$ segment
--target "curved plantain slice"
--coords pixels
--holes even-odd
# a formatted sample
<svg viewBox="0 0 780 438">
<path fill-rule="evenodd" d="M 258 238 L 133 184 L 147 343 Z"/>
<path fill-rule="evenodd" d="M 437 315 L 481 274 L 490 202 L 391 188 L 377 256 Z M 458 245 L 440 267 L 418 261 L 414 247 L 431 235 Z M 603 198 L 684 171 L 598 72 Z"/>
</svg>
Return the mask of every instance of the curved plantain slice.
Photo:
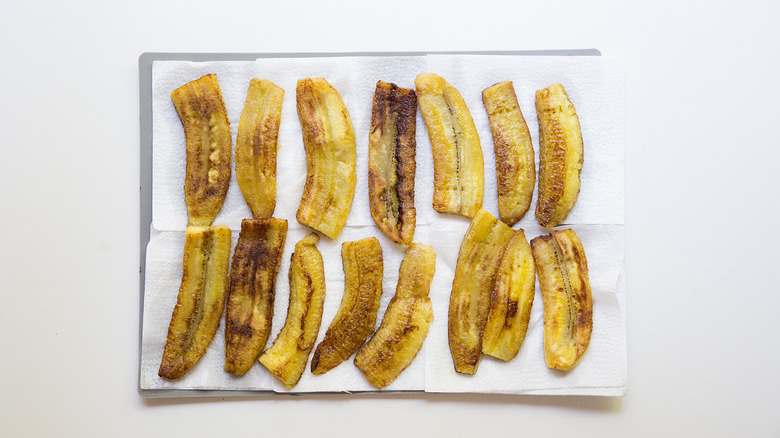
<svg viewBox="0 0 780 438">
<path fill-rule="evenodd" d="M 519 106 L 512 81 L 505 81 L 482 90 L 483 102 L 487 112 L 493 137 L 496 165 L 499 217 L 511 227 L 524 216 L 530 207 L 532 200 L 536 174 L 533 145 L 528 127 Z"/>
<path fill-rule="evenodd" d="M 205 227 L 191 226 L 186 228 L 182 279 L 176 305 L 173 310 L 158 376 L 168 379 L 176 379 L 188 371 L 202 356 L 217 330 L 223 310 L 227 283 L 231 241 L 231 231 L 227 226 Z"/>
<path fill-rule="evenodd" d="M 505 249 L 500 263 L 495 285 L 491 298 L 491 307 L 485 328 L 482 346 L 483 353 L 508 362 L 517 355 L 526 335 L 535 293 L 535 286 L 536 278 L 534 261 L 531 249 L 523 230 L 521 229 L 515 232 Z"/>
<path fill-rule="evenodd" d="M 504 250 L 514 233 L 512 229 L 481 208 L 474 217 L 460 247 L 450 301 L 448 327 L 449 345 L 455 369 L 459 373 L 474 374 L 481 359 L 483 336 L 490 307 L 491 294 Z"/>
<path fill-rule="evenodd" d="M 579 120 L 574 107 L 562 85 L 556 84 L 536 92 L 536 107 L 539 125 L 540 155 L 538 196 L 536 210 L 536 216 L 540 225 L 551 228 L 561 223 L 566 218 L 576 202 L 580 188 L 580 177 L 583 161 L 583 143 Z"/>
<path fill-rule="evenodd" d="M 413 239 L 416 221 L 416 212 L 414 204 L 414 185 L 416 166 L 415 158 L 416 146 L 416 122 L 417 102 L 414 90 L 399 87 L 394 84 L 378 81 L 373 100 L 371 127 L 369 138 L 368 180 L 370 209 L 372 217 L 381 231 L 396 243 L 409 245 Z"/>
<path fill-rule="evenodd" d="M 360 349 L 355 358 L 354 363 L 366 376 L 370 382 L 378 388 L 382 388 L 393 382 L 412 362 L 422 347 L 433 318 L 432 306 L 429 297 L 430 286 L 435 270 L 436 255 L 432 247 L 418 243 L 412 243 L 407 250 L 399 271 L 399 278 L 395 296 L 391 299 L 380 326 L 370 340 Z"/>
<path fill-rule="evenodd" d="M 325 281 L 322 255 L 316 246 L 320 236 L 312 232 L 296 244 L 289 271 L 290 295 L 288 313 L 284 326 L 272 345 L 260 356 L 259 361 L 289 388 L 295 386 L 300 379 L 319 332 L 325 296 Z"/>
<path fill-rule="evenodd" d="M 350 116 L 338 92 L 323 78 L 308 78 L 297 81 L 296 93 L 297 109 L 302 129 L 302 136 L 306 154 L 307 176 L 302 197 L 296 217 L 299 222 L 321 232 L 331 238 L 335 238 L 340 232 L 346 222 L 354 195 L 356 180 L 356 140 Z"/>
<path fill-rule="evenodd" d="M 365 239 L 342 243 L 342 258 L 345 277 L 345 289 L 338 311 L 313 355 L 311 363 L 311 372 L 316 375 L 323 374 L 340 364 L 360 348 L 368 337 L 374 330 L 382 290 L 383 270 L 383 253 L 378 239 L 373 237 Z"/>
<path fill-rule="evenodd" d="M 241 376 L 249 370 L 264 348 L 270 332 L 273 315 L 276 277 L 285 243 L 287 230 L 287 220 L 273 218 L 268 220 L 244 219 L 238 241 L 234 253 L 230 276 L 230 283 L 227 297 L 225 337 L 225 361 L 224 370 L 232 374 Z"/>
<path fill-rule="evenodd" d="M 277 140 L 279 131 L 284 90 L 267 80 L 253 78 L 250 82 L 244 107 L 241 114 L 236 141 L 235 153 L 236 179 L 254 219 L 270 219 L 275 209 L 276 201 Z"/>
<path fill-rule="evenodd" d="M 574 367 L 588 348 L 592 330 L 592 297 L 588 274 L 587 259 L 580 240 L 573 230 L 567 229 L 534 238 L 531 243 L 543 297 L 545 328 L 544 342 L 547 367 L 566 371 Z"/>
<path fill-rule="evenodd" d="M 185 201 L 188 213 L 188 225 L 208 226 L 212 223 L 221 208 L 229 186 L 231 167 L 231 144 L 232 140 L 228 118 L 216 75 L 209 74 L 175 89 L 170 95 L 183 125 L 186 141 Z"/>
<path fill-rule="evenodd" d="M 472 218 L 482 206 L 484 187 L 484 166 L 480 140 L 473 120 L 464 100 L 458 91 L 441 77 L 432 73 L 422 73 L 415 78 L 419 104 L 428 132 L 432 147 L 434 164 L 434 183 L 433 208 L 439 212 L 460 214 Z"/>
</svg>

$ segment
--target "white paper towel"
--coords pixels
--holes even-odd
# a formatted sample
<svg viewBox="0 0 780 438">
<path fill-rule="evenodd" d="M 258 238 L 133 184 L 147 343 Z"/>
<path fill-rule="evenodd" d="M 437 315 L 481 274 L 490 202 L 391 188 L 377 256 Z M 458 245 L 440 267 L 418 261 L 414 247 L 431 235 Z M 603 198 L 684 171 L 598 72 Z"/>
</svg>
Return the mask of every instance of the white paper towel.
<svg viewBox="0 0 780 438">
<path fill-rule="evenodd" d="M 624 289 L 622 281 L 623 225 L 622 74 L 618 63 L 598 57 L 553 57 L 434 55 L 426 56 L 265 58 L 252 62 L 231 61 L 205 62 L 158 61 L 153 64 L 153 205 L 152 238 L 148 248 L 143 320 L 141 389 L 223 389 L 289 391 L 259 363 L 240 379 L 224 373 L 224 318 L 212 343 L 197 365 L 176 382 L 160 379 L 157 374 L 168 325 L 180 284 L 186 209 L 183 199 L 184 163 L 184 134 L 170 98 L 170 91 L 207 73 L 217 73 L 234 139 L 248 84 L 253 77 L 269 79 L 285 90 L 279 139 L 277 208 L 273 216 L 288 219 L 289 231 L 277 282 L 274 320 L 269 346 L 285 322 L 289 292 L 286 274 L 294 244 L 312 230 L 294 221 L 305 178 L 305 157 L 295 103 L 295 84 L 300 77 L 324 77 L 339 91 L 351 115 L 357 141 L 357 188 L 346 227 L 335 241 L 322 236 L 318 246 L 324 257 L 326 277 L 326 299 L 318 343 L 339 306 L 344 286 L 340 252 L 342 242 L 372 236 L 379 238 L 384 252 L 384 288 L 377 324 L 394 292 L 404 248 L 390 241 L 375 227 L 369 213 L 367 193 L 367 143 L 373 93 L 377 79 L 412 88 L 415 75 L 427 71 L 437 72 L 459 89 L 468 104 L 480 134 L 485 158 L 485 209 L 497 214 L 495 173 L 492 137 L 481 100 L 481 89 L 500 81 L 513 79 L 523 113 L 530 128 L 538 158 L 538 132 L 533 102 L 535 90 L 559 81 L 564 84 L 579 113 L 585 144 L 582 190 L 577 204 L 567 220 L 581 236 L 588 256 L 594 295 L 594 335 L 589 349 L 579 366 L 567 374 L 547 370 L 542 352 L 542 301 L 538 289 L 529 331 L 518 358 L 506 364 L 486 356 L 475 377 L 455 374 L 447 345 L 447 315 L 451 285 L 459 247 L 469 220 L 432 211 L 432 161 L 430 144 L 422 118 L 418 111 L 416 195 L 417 221 L 415 241 L 432 244 L 437 251 L 437 265 L 431 291 L 435 317 L 428 339 L 416 360 L 385 391 L 473 392 L 620 395 L 626 390 L 626 365 Z M 320 377 L 306 370 L 294 392 L 375 390 L 350 360 Z M 232 227 L 235 244 L 242 219 L 251 216 L 233 175 L 225 204 L 214 222 Z M 529 239 L 547 231 L 537 226 L 532 212 L 515 227 L 523 227 Z"/>
</svg>

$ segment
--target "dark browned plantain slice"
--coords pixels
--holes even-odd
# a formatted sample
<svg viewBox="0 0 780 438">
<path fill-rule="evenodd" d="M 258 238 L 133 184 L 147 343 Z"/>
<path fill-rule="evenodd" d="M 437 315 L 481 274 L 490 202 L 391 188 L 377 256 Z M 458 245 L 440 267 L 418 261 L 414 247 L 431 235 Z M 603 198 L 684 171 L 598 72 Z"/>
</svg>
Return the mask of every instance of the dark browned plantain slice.
<svg viewBox="0 0 780 438">
<path fill-rule="evenodd" d="M 524 216 L 531 205 L 536 176 L 533 147 L 529 130 L 519 106 L 512 82 L 506 81 L 494 85 L 483 90 L 483 102 L 487 112 L 493 137 L 496 165 L 499 215 L 502 221 L 512 226 Z"/>
<path fill-rule="evenodd" d="M 370 340 L 360 349 L 355 358 L 354 363 L 366 376 L 370 382 L 378 388 L 382 388 L 393 382 L 411 363 L 419 352 L 428 333 L 430 324 L 433 320 L 432 306 L 429 297 L 430 286 L 435 270 L 436 255 L 432 247 L 418 243 L 412 243 L 407 250 L 400 267 L 396 293 L 389 304 L 380 326 Z"/>
<path fill-rule="evenodd" d="M 284 90 L 267 80 L 253 78 L 250 82 L 244 107 L 242 111 L 237 133 L 235 153 L 237 182 L 250 209 L 254 219 L 268 219 L 272 217 L 276 203 L 277 140 L 279 131 Z"/>
<path fill-rule="evenodd" d="M 474 374 L 481 359 L 483 335 L 490 307 L 491 294 L 504 250 L 514 233 L 512 229 L 481 208 L 474 217 L 460 247 L 450 301 L 448 326 L 449 344 L 455 370 L 460 373 Z"/>
<path fill-rule="evenodd" d="M 298 222 L 321 232 L 331 238 L 335 238 L 340 232 L 346 222 L 354 195 L 356 180 L 356 140 L 350 116 L 338 92 L 323 78 L 307 78 L 298 81 L 296 91 L 297 109 L 302 129 L 302 136 L 306 154 L 307 176 L 300 204 L 296 216 Z"/>
<path fill-rule="evenodd" d="M 183 271 L 181 284 L 176 305 L 173 310 L 158 376 L 168 379 L 175 379 L 183 375 L 196 363 L 206 350 L 216 331 L 222 315 L 227 284 L 231 242 L 231 230 L 225 226 L 207 227 L 191 226 L 186 228 L 183 262 Z"/>
<path fill-rule="evenodd" d="M 491 298 L 491 307 L 485 328 L 482 346 L 483 353 L 505 361 L 513 359 L 518 353 L 526 334 L 534 299 L 536 278 L 534 261 L 531 249 L 523 230 L 516 231 L 504 250 Z"/>
<path fill-rule="evenodd" d="M 593 305 L 588 273 L 587 259 L 581 241 L 573 230 L 568 229 L 537 237 L 531 241 L 532 248 L 541 288 L 544 307 L 544 342 L 547 367 L 566 371 L 573 368 L 578 362 L 588 348 L 592 330 Z"/>
<path fill-rule="evenodd" d="M 250 369 L 264 348 L 270 332 L 273 315 L 276 277 L 285 243 L 287 230 L 287 220 L 273 218 L 268 220 L 244 219 L 232 263 L 226 309 L 225 346 L 225 371 L 240 376 Z"/>
<path fill-rule="evenodd" d="M 415 159 L 416 143 L 416 118 L 417 104 L 415 90 L 402 88 L 394 84 L 378 81 L 373 100 L 371 127 L 369 138 L 368 180 L 370 209 L 372 217 L 381 231 L 396 243 L 409 245 L 413 239 L 416 220 L 416 212 L 414 204 L 414 185 L 416 165 Z"/>
<path fill-rule="evenodd" d="M 472 218 L 482 206 L 484 187 L 484 164 L 479 136 L 468 108 L 460 93 L 443 78 L 432 73 L 424 73 L 417 76 L 415 80 L 419 104 L 428 132 L 432 147 L 434 166 L 434 183 L 433 208 L 439 212 L 460 214 Z"/>
<path fill-rule="evenodd" d="M 296 244 L 289 271 L 290 295 L 288 313 L 284 326 L 272 345 L 260 356 L 259 361 L 290 389 L 297 384 L 303 372 L 319 332 L 325 296 L 325 281 L 322 255 L 316 246 L 320 236 L 312 232 Z"/>
<path fill-rule="evenodd" d="M 345 277 L 345 287 L 340 306 L 323 339 L 314 352 L 311 363 L 312 374 L 323 374 L 340 364 L 359 349 L 374 330 L 382 290 L 383 270 L 383 253 L 378 239 L 373 237 L 365 239 L 342 243 L 342 258 Z"/>
<path fill-rule="evenodd" d="M 216 75 L 211 73 L 175 89 L 170 95 L 183 125 L 186 141 L 185 200 L 188 213 L 188 225 L 208 226 L 212 223 L 221 208 L 229 186 L 231 167 L 231 148 L 232 140 L 228 118 Z"/>
<path fill-rule="evenodd" d="M 540 149 L 538 196 L 536 210 L 536 216 L 540 225 L 550 228 L 557 226 L 566 218 L 576 202 L 580 189 L 580 175 L 583 163 L 583 143 L 579 120 L 575 108 L 561 84 L 556 84 L 536 92 L 536 106 L 539 125 Z"/>
</svg>

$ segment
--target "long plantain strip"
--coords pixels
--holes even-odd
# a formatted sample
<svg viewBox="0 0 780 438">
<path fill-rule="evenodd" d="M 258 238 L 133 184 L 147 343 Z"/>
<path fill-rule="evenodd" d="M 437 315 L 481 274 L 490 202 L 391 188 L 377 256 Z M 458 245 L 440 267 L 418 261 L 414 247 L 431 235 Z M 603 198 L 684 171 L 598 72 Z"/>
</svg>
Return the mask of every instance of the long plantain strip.
<svg viewBox="0 0 780 438">
<path fill-rule="evenodd" d="M 308 78 L 297 81 L 296 94 L 297 109 L 302 129 L 303 142 L 306 154 L 307 174 L 304 190 L 296 217 L 299 222 L 321 232 L 331 238 L 335 238 L 340 232 L 346 222 L 354 195 L 356 180 L 356 140 L 350 116 L 338 92 L 323 78 Z"/>
<path fill-rule="evenodd" d="M 259 361 L 289 388 L 294 387 L 300 379 L 317 338 L 321 322 L 325 292 L 325 281 L 322 255 L 316 246 L 320 236 L 312 232 L 296 244 L 289 270 L 290 297 L 287 317 L 284 326 L 272 345 L 260 356 Z"/>
<path fill-rule="evenodd" d="M 539 124 L 540 150 L 539 182 L 536 215 L 539 224 L 545 227 L 552 228 L 564 221 L 575 204 L 580 190 L 580 175 L 583 163 L 583 143 L 579 120 L 575 108 L 561 84 L 555 84 L 536 92 L 536 107 Z"/>
<path fill-rule="evenodd" d="M 514 234 L 512 229 L 481 208 L 474 217 L 460 247 L 450 301 L 448 327 L 449 345 L 455 369 L 458 373 L 474 374 L 481 359 L 483 336 L 490 307 L 490 300 L 500 262 L 504 249 Z"/>
<path fill-rule="evenodd" d="M 531 139 L 530 132 L 519 106 L 512 81 L 505 81 L 482 90 L 483 102 L 487 112 L 493 137 L 496 160 L 496 167 L 499 217 L 511 227 L 524 216 L 530 207 L 532 200 L 536 174 L 533 145 Z"/>
<path fill-rule="evenodd" d="M 391 299 L 380 326 L 370 340 L 360 349 L 355 358 L 354 363 L 365 375 L 372 384 L 381 389 L 394 381 L 412 362 L 422 347 L 433 318 L 432 304 L 429 298 L 430 286 L 435 270 L 436 255 L 432 247 L 418 243 L 412 243 L 407 250 L 399 270 L 399 277 L 395 296 Z"/>
<path fill-rule="evenodd" d="M 378 81 L 373 99 L 371 126 L 369 138 L 368 180 L 369 188 L 369 201 L 372 218 L 383 233 L 396 243 L 409 245 L 413 239 L 416 221 L 416 212 L 414 204 L 414 186 L 416 166 L 415 158 L 416 148 L 416 121 L 417 103 L 415 91 L 411 89 L 401 88 L 394 84 Z"/>
<path fill-rule="evenodd" d="M 232 140 L 228 118 L 216 75 L 211 73 L 188 83 L 176 89 L 170 94 L 183 126 L 186 142 L 186 164 L 184 189 L 188 215 L 188 225 L 207 226 L 211 224 L 222 207 L 229 185 L 231 169 L 231 148 Z"/>
<path fill-rule="evenodd" d="M 232 262 L 226 309 L 225 348 L 225 361 L 224 370 L 232 374 L 240 376 L 250 369 L 264 348 L 270 332 L 273 315 L 276 277 L 285 243 L 287 230 L 287 220 L 273 218 L 268 220 L 244 219 Z"/>
<path fill-rule="evenodd" d="M 531 244 L 542 292 L 544 308 L 544 342 L 546 362 L 548 367 L 564 371 L 572 369 L 578 362 L 588 348 L 592 330 L 593 306 L 591 289 L 588 277 L 588 268 L 587 259 L 581 242 L 574 230 L 566 229 L 532 239 Z"/>
<path fill-rule="evenodd" d="M 315 350 L 311 363 L 311 373 L 318 375 L 327 372 L 347 359 L 361 347 L 369 335 L 374 331 L 379 302 L 382 291 L 383 267 L 383 253 L 378 239 L 373 237 L 365 239 L 342 243 L 342 259 L 345 278 L 345 289 L 339 308 L 324 337 Z"/>
<path fill-rule="evenodd" d="M 235 153 L 236 164 L 236 179 L 254 219 L 268 219 L 272 217 L 276 203 L 277 140 L 279 131 L 284 90 L 267 80 L 253 78 L 250 82 L 244 107 L 242 111 L 237 133 Z"/>
<path fill-rule="evenodd" d="M 522 229 L 515 232 L 504 251 L 499 267 L 495 285 L 491 297 L 491 306 L 484 333 L 482 348 L 483 353 L 508 362 L 517 355 L 526 335 L 534 298 L 536 277 L 534 260 L 530 246 Z"/>
<path fill-rule="evenodd" d="M 415 78 L 419 104 L 428 132 L 432 147 L 434 164 L 434 183 L 433 208 L 439 212 L 459 214 L 472 218 L 482 206 L 484 187 L 484 164 L 479 136 L 468 108 L 459 91 L 441 77 L 432 73 L 422 73 Z"/>
<path fill-rule="evenodd" d="M 186 228 L 183 262 L 183 271 L 181 284 L 176 304 L 173 310 L 158 376 L 168 379 L 176 379 L 188 371 L 202 356 L 217 330 L 223 310 L 227 283 L 231 241 L 231 230 L 226 226 L 207 227 L 190 226 Z"/>
</svg>

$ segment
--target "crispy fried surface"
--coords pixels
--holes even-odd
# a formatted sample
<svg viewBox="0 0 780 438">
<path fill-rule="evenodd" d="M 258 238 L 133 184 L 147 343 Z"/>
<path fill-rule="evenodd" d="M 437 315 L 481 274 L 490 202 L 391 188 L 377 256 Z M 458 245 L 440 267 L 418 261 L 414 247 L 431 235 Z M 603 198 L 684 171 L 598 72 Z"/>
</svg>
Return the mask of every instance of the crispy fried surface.
<svg viewBox="0 0 780 438">
<path fill-rule="evenodd" d="M 323 78 L 307 78 L 298 81 L 296 89 L 297 109 L 302 129 L 302 136 L 306 154 L 307 176 L 302 197 L 296 217 L 299 222 L 317 230 L 334 239 L 340 232 L 346 222 L 354 195 L 356 180 L 356 144 L 354 131 L 349 114 L 338 92 Z"/>
<path fill-rule="evenodd" d="M 281 118 L 282 103 L 285 91 L 269 81 L 261 79 L 251 79 L 244 107 L 242 111 L 237 133 L 235 153 L 237 183 L 252 213 L 254 219 L 268 219 L 272 217 L 276 203 L 276 183 L 277 141 Z"/>
<path fill-rule="evenodd" d="M 394 84 L 378 81 L 373 100 L 371 127 L 369 138 L 368 178 L 370 211 L 373 219 L 381 231 L 396 243 L 409 245 L 413 240 L 416 220 L 416 212 L 414 204 L 414 184 L 416 165 L 415 159 L 416 145 L 416 120 L 417 102 L 414 90 L 401 88 Z"/>
<path fill-rule="evenodd" d="M 231 230 L 226 226 L 209 227 L 190 226 L 186 229 L 182 279 L 176 305 L 173 310 L 158 376 L 168 379 L 176 379 L 186 373 L 201 357 L 214 336 L 220 321 L 223 309 L 227 283 L 231 241 Z"/>
<path fill-rule="evenodd" d="M 287 220 L 273 218 L 268 220 L 244 219 L 232 263 L 226 310 L 225 345 L 225 371 L 237 375 L 243 375 L 254 363 L 264 348 L 270 332 L 272 320 L 276 278 L 286 238 L 287 228 Z"/>
<path fill-rule="evenodd" d="M 188 83 L 176 89 L 170 94 L 183 126 L 186 142 L 186 166 L 184 191 L 188 214 L 188 225 L 207 226 L 211 224 L 221 208 L 229 186 L 231 167 L 231 148 L 232 140 L 228 118 L 216 75 L 211 73 Z"/>
</svg>

